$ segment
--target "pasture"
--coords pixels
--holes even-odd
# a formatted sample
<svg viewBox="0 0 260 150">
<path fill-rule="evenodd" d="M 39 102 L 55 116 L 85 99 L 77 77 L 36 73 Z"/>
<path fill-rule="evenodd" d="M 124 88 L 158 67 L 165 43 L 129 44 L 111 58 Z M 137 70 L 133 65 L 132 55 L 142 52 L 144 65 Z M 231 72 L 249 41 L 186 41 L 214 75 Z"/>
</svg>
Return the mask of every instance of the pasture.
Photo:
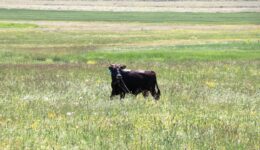
<svg viewBox="0 0 260 150">
<path fill-rule="evenodd" d="M 260 13 L 174 13 L 160 12 L 152 13 L 136 12 L 120 13 L 98 12 L 15 10 L 0 9 L 0 142 L 0 149 L 260 149 L 260 24 Z M 124 64 L 131 69 L 151 69 L 157 72 L 158 83 L 162 93 L 161 99 L 156 103 L 151 97 L 144 99 L 141 95 L 136 98 L 128 94 L 122 102 L 118 99 L 109 100 L 111 89 L 110 84 L 111 80 L 107 68 L 110 63 L 119 63 Z M 29 15 L 38 13 L 43 15 Z"/>
<path fill-rule="evenodd" d="M 115 1 L 107 0 L 72 0 L 74 1 L 66 0 L 18 0 L 20 1 L 14 0 L 10 0 L 6 1 L 0 1 L 0 8 L 16 9 L 53 10 L 70 10 L 93 11 L 98 11 L 135 12 L 180 12 L 260 12 L 260 5 L 259 0 L 219 0 L 215 1 L 207 0 L 132 0 L 128 1 L 124 0 L 113 0 Z"/>
</svg>

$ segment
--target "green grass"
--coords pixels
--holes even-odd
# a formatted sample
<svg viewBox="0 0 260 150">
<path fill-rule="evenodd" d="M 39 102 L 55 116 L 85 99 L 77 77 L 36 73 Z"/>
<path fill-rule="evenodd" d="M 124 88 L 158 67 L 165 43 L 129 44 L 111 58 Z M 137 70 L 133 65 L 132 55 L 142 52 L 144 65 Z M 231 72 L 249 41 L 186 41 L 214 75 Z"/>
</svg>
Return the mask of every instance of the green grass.
<svg viewBox="0 0 260 150">
<path fill-rule="evenodd" d="M 41 25 L 39 29 L 27 30 L 12 30 L 2 31 L 0 35 L 0 63 L 51 63 L 55 62 L 64 63 L 72 62 L 77 63 L 85 63 L 90 60 L 105 62 L 110 61 L 118 61 L 126 63 L 129 61 L 157 61 L 161 62 L 174 61 L 196 61 L 239 60 L 255 60 L 260 59 L 259 51 L 260 47 L 259 41 L 260 35 L 260 31 L 254 28 L 245 30 L 236 30 L 237 26 L 232 26 L 226 29 L 210 30 L 196 29 L 184 30 L 180 29 L 176 30 L 156 31 L 125 31 L 121 32 L 111 31 L 62 31 L 49 32 L 41 31 Z M 150 46 L 155 43 L 159 45 Z"/>
<path fill-rule="evenodd" d="M 136 50 L 109 51 L 101 51 L 86 53 L 85 57 L 81 55 L 75 59 L 80 61 L 80 58 L 87 59 L 101 60 L 120 61 L 126 60 L 126 62 L 131 60 L 132 61 L 156 61 L 160 62 L 175 61 L 208 61 L 243 60 L 260 60 L 260 55 L 259 46 L 260 44 L 258 42 L 249 44 L 243 43 L 239 43 L 217 44 L 211 44 L 195 45 L 181 46 L 165 47 L 147 48 L 143 48 Z M 239 45 L 243 45 L 240 48 Z"/>
<path fill-rule="evenodd" d="M 100 31 L 82 30 L 72 31 L 61 29 L 55 30 L 50 26 L 25 27 L 19 28 L 16 24 L 0 29 L 0 149 L 235 149 L 260 149 L 260 79 L 260 46 L 259 42 L 260 36 L 259 26 L 252 25 L 239 25 L 246 23 L 236 20 L 231 20 L 239 24 L 226 27 L 216 25 L 215 30 L 205 30 L 209 25 L 199 27 L 201 28 L 186 29 L 134 31 L 129 30 L 121 31 Z M 141 69 L 154 70 L 157 74 L 158 83 L 162 93 L 161 99 L 157 102 L 150 97 L 145 100 L 141 95 L 136 97 L 128 95 L 121 102 L 118 97 L 111 101 L 109 98 L 111 89 L 110 84 L 111 78 L 107 68 L 110 63 L 121 63 L 132 69 Z M 16 10 L 1 10 L 3 13 L 21 11 L 17 16 L 9 14 L 9 19 L 23 19 L 24 12 L 28 13 L 28 19 L 35 17 L 48 17 L 44 14 L 36 14 L 40 12 L 51 13 L 54 20 L 56 13 L 61 13 L 60 19 L 67 12 Z M 78 15 L 86 12 L 71 12 L 74 16 L 68 16 L 70 20 L 84 17 Z M 184 18 L 183 24 L 196 22 L 189 18 Z M 248 13 L 226 14 L 242 16 Z M 96 20 L 100 19 L 99 13 L 96 13 Z M 106 14 L 102 12 L 107 17 L 111 17 L 110 13 Z M 214 14 L 215 17 L 223 14 Z M 145 27 L 152 24 L 146 23 Z M 187 13 L 179 13 L 185 16 Z M 0 16 L 5 16 L 1 12 Z M 142 22 L 147 22 L 143 18 Z"/>
<path fill-rule="evenodd" d="M 34 24 L 24 23 L 12 23 L 4 22 L 0 22 L 0 29 L 5 29 L 16 28 L 20 29 L 21 28 L 34 28 L 38 27 L 38 26 Z"/>
<path fill-rule="evenodd" d="M 63 21 L 98 21 L 121 22 L 136 22 L 159 23 L 180 23 L 197 24 L 195 23 L 204 24 L 259 24 L 260 17 L 259 13 L 187 13 L 165 12 L 102 12 L 80 11 L 61 11 L 39 10 L 31 10 L 9 9 L 0 9 L 0 19 L 5 20 L 40 20 Z"/>
<path fill-rule="evenodd" d="M 63 63 L 67 63 L 71 62 L 76 63 L 85 63 L 90 60 L 100 62 L 100 63 L 109 61 L 114 62 L 120 62 L 127 63 L 131 61 L 141 62 L 146 61 L 148 62 L 155 61 L 162 63 L 165 62 L 200 61 L 216 61 L 245 60 L 249 61 L 260 60 L 259 42 L 249 44 L 241 42 L 240 43 L 218 44 L 212 44 L 181 46 L 155 47 L 146 47 L 132 50 L 127 49 L 113 50 L 104 50 L 84 52 L 80 52 L 77 54 L 74 53 L 70 54 L 46 54 L 38 53 L 18 52 L 2 51 L 0 54 L 1 61 L 0 62 L 5 63 Z M 241 45 L 241 47 L 238 46 Z"/>
</svg>

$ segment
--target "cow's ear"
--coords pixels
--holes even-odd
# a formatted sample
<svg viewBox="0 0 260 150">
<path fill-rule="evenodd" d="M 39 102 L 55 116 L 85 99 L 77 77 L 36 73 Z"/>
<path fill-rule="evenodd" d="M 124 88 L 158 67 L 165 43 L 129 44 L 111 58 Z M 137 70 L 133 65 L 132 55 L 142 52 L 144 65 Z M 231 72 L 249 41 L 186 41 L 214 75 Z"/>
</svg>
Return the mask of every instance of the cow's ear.
<svg viewBox="0 0 260 150">
<path fill-rule="evenodd" d="M 108 69 L 111 70 L 112 70 L 112 66 L 109 66 Z"/>
<path fill-rule="evenodd" d="M 108 68 L 110 70 L 112 70 L 113 66 L 113 64 L 110 64 Z"/>
<path fill-rule="evenodd" d="M 126 68 L 126 65 L 123 65 L 119 68 L 124 69 Z"/>
</svg>

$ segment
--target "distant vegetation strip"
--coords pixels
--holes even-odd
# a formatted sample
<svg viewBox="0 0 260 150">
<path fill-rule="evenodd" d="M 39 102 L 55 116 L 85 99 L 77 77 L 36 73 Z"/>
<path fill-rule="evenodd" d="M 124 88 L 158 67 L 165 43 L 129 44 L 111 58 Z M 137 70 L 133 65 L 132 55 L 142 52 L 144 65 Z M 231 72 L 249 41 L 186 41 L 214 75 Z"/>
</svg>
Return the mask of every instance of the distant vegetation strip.
<svg viewBox="0 0 260 150">
<path fill-rule="evenodd" d="M 133 22 L 156 23 L 181 23 L 194 24 L 198 23 L 203 24 L 260 24 L 260 13 L 255 12 L 245 13 L 190 13 L 168 12 L 105 12 L 83 11 L 61 11 L 39 10 L 34 10 L 12 9 L 0 9 L 0 20 L 32 20 L 65 21 L 99 21 L 122 22 Z"/>
<path fill-rule="evenodd" d="M 252 42 L 248 43 L 242 42 L 233 42 L 231 43 L 224 44 L 218 43 L 220 44 L 189 45 L 173 46 L 151 47 L 148 47 L 128 49 L 127 50 L 123 48 L 116 50 L 104 50 L 92 51 L 80 53 L 73 53 L 69 54 L 65 53 L 59 53 L 57 54 L 49 52 L 50 53 L 42 52 L 33 52 L 29 53 L 25 51 L 16 51 L 0 50 L 0 63 L 65 63 L 85 63 L 90 60 L 94 60 L 99 62 L 110 61 L 122 61 L 120 62 L 129 61 L 140 61 L 155 62 L 153 61 L 161 62 L 174 61 L 178 62 L 189 61 L 223 61 L 238 60 L 242 61 L 255 60 L 260 60 L 259 42 Z"/>
<path fill-rule="evenodd" d="M 23 23 L 14 23 L 4 22 L 0 22 L 0 29 L 3 28 L 35 28 L 39 26 L 35 24 Z"/>
</svg>

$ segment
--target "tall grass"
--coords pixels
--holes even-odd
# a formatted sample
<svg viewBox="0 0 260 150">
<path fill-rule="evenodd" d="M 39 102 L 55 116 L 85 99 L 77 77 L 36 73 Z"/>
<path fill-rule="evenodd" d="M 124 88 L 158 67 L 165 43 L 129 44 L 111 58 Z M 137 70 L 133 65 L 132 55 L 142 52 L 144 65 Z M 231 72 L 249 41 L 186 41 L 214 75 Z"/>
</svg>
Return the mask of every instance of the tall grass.
<svg viewBox="0 0 260 150">
<path fill-rule="evenodd" d="M 156 103 L 152 98 L 144 99 L 140 96 L 136 98 L 129 96 L 123 101 L 117 99 L 109 101 L 110 90 L 110 78 L 105 65 L 72 65 L 68 64 L 60 65 L 1 65 L 0 107 L 1 119 L 1 147 L 10 149 L 25 148 L 33 149 L 41 147 L 45 149 L 74 148 L 102 149 L 106 148 L 127 149 L 141 149 L 145 148 L 152 149 L 156 148 L 161 149 L 181 148 L 198 149 L 218 148 L 239 149 L 259 149 L 259 79 L 259 61 L 245 62 L 230 61 L 226 62 L 204 62 L 163 63 L 149 62 L 149 66 L 145 63 L 136 63 L 128 64 L 129 68 L 151 68 L 157 72 L 159 85 L 162 92 L 162 98 Z"/>
</svg>

